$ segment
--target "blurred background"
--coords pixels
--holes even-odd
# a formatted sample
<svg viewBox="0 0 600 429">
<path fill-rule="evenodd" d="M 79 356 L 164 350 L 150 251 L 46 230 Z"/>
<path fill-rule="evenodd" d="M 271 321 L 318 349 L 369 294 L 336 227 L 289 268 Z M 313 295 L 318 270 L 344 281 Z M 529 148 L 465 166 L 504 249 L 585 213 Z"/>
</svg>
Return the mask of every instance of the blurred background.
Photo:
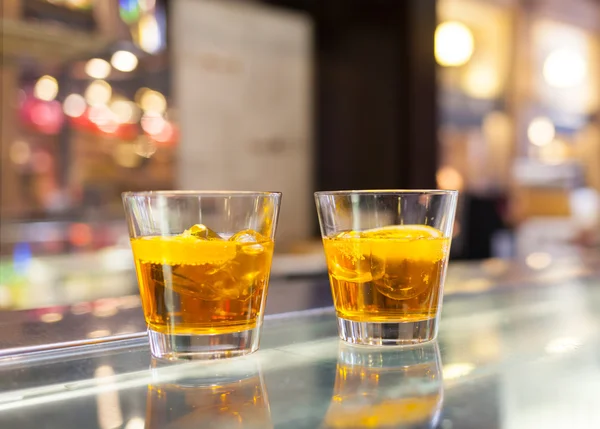
<svg viewBox="0 0 600 429">
<path fill-rule="evenodd" d="M 597 245 L 600 178 L 600 0 L 327 0 L 4 0 L 2 9 L 1 78 L 0 310 L 12 310 L 72 306 L 74 314 L 90 312 L 90 301 L 136 294 L 137 289 L 120 195 L 124 191 L 172 189 L 235 189 L 284 191 L 274 275 L 285 275 L 291 267 L 313 273 L 324 271 L 312 193 L 316 190 L 375 188 L 442 188 L 462 191 L 453 245 L 453 260 L 484 260 L 489 273 L 507 270 L 501 261 L 518 260 L 529 270 L 544 270 L 562 258 Z M 51 323 L 61 320 L 62 313 L 44 309 L 40 320 Z M 114 314 L 114 303 L 94 308 L 100 316 Z M 134 300 L 118 304 L 138 306 Z"/>
</svg>

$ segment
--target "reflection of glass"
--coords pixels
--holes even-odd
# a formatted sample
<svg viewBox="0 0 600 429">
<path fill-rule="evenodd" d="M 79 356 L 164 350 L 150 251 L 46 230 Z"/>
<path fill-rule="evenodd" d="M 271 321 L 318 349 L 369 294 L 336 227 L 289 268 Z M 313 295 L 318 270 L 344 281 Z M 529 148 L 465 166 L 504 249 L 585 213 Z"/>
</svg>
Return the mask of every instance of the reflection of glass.
<svg viewBox="0 0 600 429">
<path fill-rule="evenodd" d="M 376 190 L 361 191 L 316 192 L 316 200 L 334 302 L 337 314 L 340 337 L 350 343 L 370 345 L 395 345 L 414 344 L 432 340 L 436 336 L 457 196 L 457 191 L 414 191 Z"/>
<path fill-rule="evenodd" d="M 187 377 L 179 378 L 173 382 L 158 382 L 148 385 L 146 417 L 146 429 L 231 429 L 235 428 L 254 429 L 273 429 L 267 392 L 260 368 L 256 365 L 244 375 L 232 377 L 222 376 L 207 377 L 203 376 L 195 378 Z M 154 367 L 162 364 L 158 360 L 153 360 Z"/>
<path fill-rule="evenodd" d="M 443 402 L 443 391 L 440 356 L 437 341 L 416 347 L 400 349 L 366 349 L 340 344 L 334 393 L 322 427 L 326 429 L 375 428 L 431 428 L 436 426 Z"/>
<path fill-rule="evenodd" d="M 280 198 L 279 193 L 229 192 L 157 192 L 127 193 L 123 195 L 145 318 L 148 325 L 151 350 L 155 357 L 171 359 L 183 359 L 237 356 L 257 351 L 273 251 L 275 228 Z"/>
</svg>

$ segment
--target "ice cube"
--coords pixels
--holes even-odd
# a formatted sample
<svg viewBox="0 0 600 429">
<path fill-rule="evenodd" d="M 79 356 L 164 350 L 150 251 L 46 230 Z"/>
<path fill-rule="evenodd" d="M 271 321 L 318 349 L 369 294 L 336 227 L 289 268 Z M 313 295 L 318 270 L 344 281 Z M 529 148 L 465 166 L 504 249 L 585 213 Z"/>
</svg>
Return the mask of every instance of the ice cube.
<svg viewBox="0 0 600 429">
<path fill-rule="evenodd" d="M 360 283 L 364 283 L 374 281 L 379 279 L 384 275 L 385 269 L 385 262 L 379 258 L 369 255 L 363 255 L 358 259 L 350 259 L 343 255 L 332 259 L 330 269 L 331 275 L 338 280 Z"/>
<path fill-rule="evenodd" d="M 433 286 L 439 281 L 435 275 L 437 271 L 435 266 L 430 263 L 424 263 L 412 260 L 404 260 L 400 261 L 388 261 L 386 269 L 386 274 L 375 282 L 378 291 L 391 299 L 400 300 L 412 299 L 425 292 Z"/>
<path fill-rule="evenodd" d="M 249 229 L 245 229 L 238 232 L 229 238 L 229 241 L 232 241 L 240 243 L 254 243 L 267 241 L 267 238 L 261 234 L 253 230 Z"/>
<path fill-rule="evenodd" d="M 232 236 L 229 240 L 237 243 L 241 244 L 241 251 L 246 254 L 251 255 L 258 255 L 264 252 L 264 246 L 259 243 L 264 243 L 268 239 L 260 233 L 250 229 L 246 229 L 238 232 Z"/>
<path fill-rule="evenodd" d="M 189 230 L 184 231 L 183 236 L 192 236 L 199 239 L 206 240 L 224 240 L 221 236 L 203 224 L 195 224 Z"/>
<path fill-rule="evenodd" d="M 361 233 L 357 231 L 351 230 L 349 231 L 344 231 L 340 232 L 333 237 L 336 239 L 348 239 L 359 238 L 361 237 Z"/>
</svg>

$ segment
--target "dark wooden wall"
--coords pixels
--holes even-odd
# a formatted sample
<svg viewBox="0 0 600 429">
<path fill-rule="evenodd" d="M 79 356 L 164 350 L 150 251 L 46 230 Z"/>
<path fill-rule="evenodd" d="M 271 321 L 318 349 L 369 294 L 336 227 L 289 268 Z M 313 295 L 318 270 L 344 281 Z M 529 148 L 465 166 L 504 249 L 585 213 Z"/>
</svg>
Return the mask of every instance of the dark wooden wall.
<svg viewBox="0 0 600 429">
<path fill-rule="evenodd" d="M 435 188 L 435 173 L 437 161 L 437 140 L 435 63 L 434 58 L 435 0 L 265 0 L 268 3 L 306 12 L 314 19 L 315 27 L 316 171 L 316 188 L 320 190 L 379 188 Z"/>
</svg>

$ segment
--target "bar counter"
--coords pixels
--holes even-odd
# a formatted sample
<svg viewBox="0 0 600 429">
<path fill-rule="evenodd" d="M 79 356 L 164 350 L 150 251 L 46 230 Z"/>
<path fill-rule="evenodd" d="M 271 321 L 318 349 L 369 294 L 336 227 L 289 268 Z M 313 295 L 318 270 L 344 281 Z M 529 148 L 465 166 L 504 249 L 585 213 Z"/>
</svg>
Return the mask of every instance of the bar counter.
<svg viewBox="0 0 600 429">
<path fill-rule="evenodd" d="M 436 428 L 445 429 L 600 428 L 600 278 L 596 268 L 597 254 L 578 254 L 556 258 L 539 255 L 515 262 L 496 260 L 473 263 L 453 263 L 449 273 L 438 341 L 409 348 L 350 347 L 337 340 L 335 317 L 325 276 L 274 278 L 270 292 L 260 351 L 250 356 L 227 360 L 167 364 L 151 359 L 136 297 L 115 298 L 116 314 L 106 303 L 53 309 L 64 317 L 55 323 L 39 322 L 36 310 L 0 314 L 2 349 L 0 360 L 0 428 L 9 428 L 281 428 Z"/>
</svg>

